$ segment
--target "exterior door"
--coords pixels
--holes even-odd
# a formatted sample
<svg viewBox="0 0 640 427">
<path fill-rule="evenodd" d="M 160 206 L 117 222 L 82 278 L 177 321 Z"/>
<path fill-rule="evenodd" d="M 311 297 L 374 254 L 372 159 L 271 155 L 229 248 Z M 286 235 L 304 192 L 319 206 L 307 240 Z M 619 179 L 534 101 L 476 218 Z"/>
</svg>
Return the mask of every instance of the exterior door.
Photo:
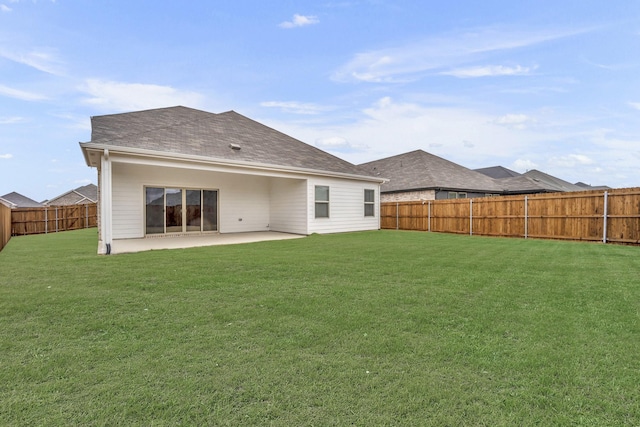
<svg viewBox="0 0 640 427">
<path fill-rule="evenodd" d="M 146 235 L 155 234 L 218 231 L 218 190 L 212 190 L 176 188 L 145 187 L 145 231 Z"/>
</svg>

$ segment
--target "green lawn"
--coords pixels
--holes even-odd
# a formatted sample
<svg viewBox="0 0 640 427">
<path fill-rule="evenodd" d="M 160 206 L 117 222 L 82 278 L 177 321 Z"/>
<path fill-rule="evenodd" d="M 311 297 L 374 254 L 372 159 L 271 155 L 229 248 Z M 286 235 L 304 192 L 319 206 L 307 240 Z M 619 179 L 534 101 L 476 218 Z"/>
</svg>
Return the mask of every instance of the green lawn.
<svg viewBox="0 0 640 427">
<path fill-rule="evenodd" d="M 137 426 L 216 425 L 305 426 L 309 425 L 522 426 L 531 425 L 640 426 L 640 247 L 535 240 L 488 238 L 430 233 L 387 231 L 311 236 L 304 239 L 98 257 L 96 229 L 46 235 L 14 237 L 0 255 L 0 425 L 23 426 Z"/>
</svg>

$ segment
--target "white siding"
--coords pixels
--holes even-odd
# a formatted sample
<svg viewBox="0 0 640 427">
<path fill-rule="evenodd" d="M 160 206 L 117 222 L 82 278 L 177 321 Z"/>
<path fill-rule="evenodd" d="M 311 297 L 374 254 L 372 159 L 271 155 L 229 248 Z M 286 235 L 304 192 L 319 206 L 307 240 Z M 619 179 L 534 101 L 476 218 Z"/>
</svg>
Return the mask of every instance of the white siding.
<svg viewBox="0 0 640 427">
<path fill-rule="evenodd" d="M 315 178 L 308 181 L 308 211 L 309 233 L 328 233 L 354 231 L 375 230 L 379 229 L 379 188 L 378 184 L 344 179 L 330 179 Z M 329 218 L 315 218 L 315 185 L 322 185 L 329 186 Z M 364 217 L 364 189 L 375 189 L 375 213 L 373 217 Z"/>
<path fill-rule="evenodd" d="M 113 239 L 142 238 L 145 234 L 145 186 L 218 190 L 219 203 L 218 228 L 221 233 L 260 231 L 270 230 L 300 234 L 325 233 L 371 230 L 379 229 L 379 184 L 346 178 L 333 178 L 282 171 L 263 171 L 247 168 L 234 168 L 230 166 L 209 166 L 186 162 L 172 162 L 168 160 L 112 156 L 112 235 Z M 330 218 L 315 218 L 315 185 L 325 185 L 330 187 Z M 375 216 L 364 217 L 364 189 L 375 190 Z"/>
<path fill-rule="evenodd" d="M 308 234 L 307 225 L 307 181 L 303 179 L 291 179 L 271 178 L 270 197 L 270 230 L 298 234 Z"/>
<path fill-rule="evenodd" d="M 215 189 L 219 190 L 219 229 L 221 233 L 232 232 L 265 231 L 269 223 L 269 178 L 257 176 L 201 171 L 196 170 L 118 163 L 113 162 L 113 239 L 144 237 L 144 186 Z"/>
</svg>

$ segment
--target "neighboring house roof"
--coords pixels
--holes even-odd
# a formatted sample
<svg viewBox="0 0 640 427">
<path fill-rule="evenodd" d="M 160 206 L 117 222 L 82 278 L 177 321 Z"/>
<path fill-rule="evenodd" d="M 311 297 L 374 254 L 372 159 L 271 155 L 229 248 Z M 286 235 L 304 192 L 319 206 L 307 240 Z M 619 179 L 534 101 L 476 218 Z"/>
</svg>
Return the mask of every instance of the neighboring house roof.
<svg viewBox="0 0 640 427">
<path fill-rule="evenodd" d="M 99 155 L 86 152 L 88 148 L 114 148 L 124 152 L 141 153 L 160 153 L 167 157 L 195 157 L 226 164 L 253 165 L 312 171 L 326 171 L 350 175 L 367 176 L 366 171 L 346 161 L 246 117 L 234 111 L 216 114 L 180 106 L 167 108 L 91 117 L 92 133 L 90 142 L 81 144 L 88 165 L 96 166 Z"/>
<path fill-rule="evenodd" d="M 585 189 L 556 177 L 550 175 L 536 170 L 531 170 L 517 176 L 496 179 L 497 184 L 504 188 L 504 193 L 509 194 L 541 193 L 552 192 L 561 192 L 584 191 Z"/>
<path fill-rule="evenodd" d="M 566 192 L 575 191 L 584 191 L 584 188 L 581 187 L 564 180 L 534 169 L 524 172 L 523 176 L 531 179 L 535 182 L 541 185 L 546 189 L 552 191 Z"/>
<path fill-rule="evenodd" d="M 474 169 L 475 171 L 483 174 L 495 179 L 497 179 L 520 176 L 522 174 L 509 169 L 502 166 L 495 166 L 489 167 L 484 168 Z"/>
<path fill-rule="evenodd" d="M 474 170 L 496 179 L 497 183 L 504 188 L 505 193 L 525 193 L 529 192 L 533 193 L 542 192 L 563 192 L 605 189 L 610 188 L 605 186 L 592 186 L 579 182 L 574 184 L 537 170 L 531 170 L 521 174 L 501 166 L 496 166 L 492 167 L 476 169 Z"/>
<path fill-rule="evenodd" d="M 382 184 L 381 192 L 396 192 L 429 189 L 484 192 L 493 193 L 500 193 L 503 189 L 492 178 L 457 164 L 421 150 L 416 150 L 410 152 L 362 164 L 359 166 L 365 169 L 371 174 L 385 177 L 390 179 L 388 183 Z"/>
<path fill-rule="evenodd" d="M 579 186 L 585 190 L 606 190 L 612 188 L 610 187 L 605 185 L 593 186 L 582 182 L 578 182 L 573 185 Z"/>
<path fill-rule="evenodd" d="M 78 204 L 96 203 L 98 190 L 96 184 L 89 184 L 69 191 L 52 199 L 43 202 L 43 204 L 51 206 L 73 205 Z"/>
<path fill-rule="evenodd" d="M 33 207 L 41 207 L 42 204 L 34 200 L 20 194 L 16 192 L 11 192 L 0 197 L 2 200 L 12 208 Z"/>
</svg>

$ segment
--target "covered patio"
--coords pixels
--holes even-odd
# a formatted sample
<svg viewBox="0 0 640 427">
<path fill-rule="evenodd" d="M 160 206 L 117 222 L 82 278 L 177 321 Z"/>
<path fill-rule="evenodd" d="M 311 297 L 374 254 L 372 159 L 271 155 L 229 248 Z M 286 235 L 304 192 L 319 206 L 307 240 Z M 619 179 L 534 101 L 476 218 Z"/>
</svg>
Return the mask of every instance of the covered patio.
<svg viewBox="0 0 640 427">
<path fill-rule="evenodd" d="M 227 233 L 222 234 L 217 233 L 194 235 L 167 235 L 139 238 L 113 240 L 111 248 L 111 254 L 131 253 L 152 250 L 172 249 L 185 248 L 219 245 L 225 245 L 279 240 L 294 239 L 307 237 L 303 235 L 269 231 L 261 231 L 259 232 Z"/>
</svg>

